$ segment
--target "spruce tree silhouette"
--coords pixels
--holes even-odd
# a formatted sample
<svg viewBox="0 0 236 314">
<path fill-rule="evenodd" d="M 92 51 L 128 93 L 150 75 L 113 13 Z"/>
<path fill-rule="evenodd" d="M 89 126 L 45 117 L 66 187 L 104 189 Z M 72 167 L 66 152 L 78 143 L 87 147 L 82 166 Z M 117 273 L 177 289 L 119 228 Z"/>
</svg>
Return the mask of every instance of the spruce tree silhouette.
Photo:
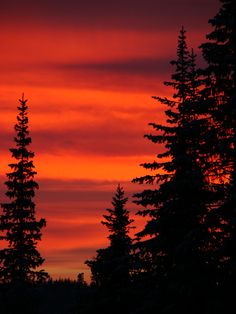
<svg viewBox="0 0 236 314">
<path fill-rule="evenodd" d="M 170 299 L 164 313 L 173 313 L 178 310 L 195 313 L 196 309 L 196 301 L 202 283 L 207 284 L 206 280 L 205 243 L 209 233 L 203 222 L 207 212 L 207 202 L 209 197 L 208 184 L 204 176 L 204 166 L 206 158 L 205 140 L 209 121 L 200 110 L 201 98 L 199 91 L 200 82 L 195 68 L 195 55 L 187 49 L 185 30 L 182 27 L 178 40 L 177 59 L 170 63 L 176 68 L 171 81 L 164 84 L 173 88 L 174 92 L 172 99 L 157 97 L 152 97 L 169 108 L 165 111 L 167 120 L 165 125 L 150 123 L 157 133 L 144 136 L 156 144 L 165 144 L 165 151 L 157 155 L 158 160 L 151 163 L 141 164 L 145 169 L 155 171 L 155 174 L 134 179 L 133 182 L 149 184 L 154 185 L 154 189 L 146 189 L 142 192 L 134 195 L 136 198 L 135 202 L 144 207 L 139 211 L 140 215 L 150 217 L 143 231 L 138 234 L 142 238 L 149 236 L 149 240 L 141 242 L 141 253 L 146 252 L 146 256 L 152 259 L 151 277 L 160 285 L 160 289 Z"/>
<path fill-rule="evenodd" d="M 41 228 L 46 225 L 45 219 L 36 220 L 35 205 L 33 201 L 38 184 L 34 180 L 35 173 L 33 162 L 34 153 L 28 149 L 31 139 L 29 135 L 27 109 L 28 111 L 27 101 L 23 96 L 19 100 L 20 104 L 18 107 L 19 112 L 17 116 L 17 123 L 15 126 L 16 136 L 14 140 L 16 144 L 16 148 L 11 148 L 10 151 L 15 162 L 10 164 L 11 172 L 7 173 L 8 181 L 5 182 L 8 190 L 5 195 L 10 199 L 9 203 L 0 204 L 3 210 L 0 219 L 0 228 L 2 232 L 1 239 L 9 246 L 0 251 L 0 280 L 4 283 L 30 283 L 41 282 L 48 278 L 48 274 L 43 270 L 36 270 L 44 261 L 36 247 L 37 242 L 41 240 Z"/>
<path fill-rule="evenodd" d="M 214 18 L 210 19 L 209 22 L 213 28 L 212 32 L 206 36 L 209 41 L 201 45 L 203 56 L 208 64 L 207 68 L 205 69 L 207 78 L 209 78 L 207 86 L 211 87 L 210 94 L 218 98 L 219 102 L 227 100 L 233 95 L 235 94 L 236 82 L 236 41 L 235 37 L 236 31 L 236 19 L 235 15 L 236 11 L 236 5 L 235 0 L 219 0 L 222 4 L 221 8 Z"/>
<path fill-rule="evenodd" d="M 214 18 L 209 20 L 209 22 L 213 28 L 212 32 L 207 35 L 208 42 L 201 45 L 203 55 L 207 63 L 207 67 L 202 71 L 205 81 L 205 92 L 212 105 L 211 106 L 212 117 L 217 131 L 218 147 L 216 144 L 216 151 L 219 160 L 218 169 L 218 180 L 224 183 L 224 197 L 217 207 L 211 211 L 212 231 L 212 236 L 216 244 L 212 260 L 215 266 L 216 279 L 218 284 L 221 306 L 221 310 L 227 311 L 226 305 L 233 306 L 226 299 L 233 301 L 232 297 L 235 293 L 236 275 L 236 254 L 235 250 L 236 240 L 236 221 L 235 217 L 236 203 L 236 0 L 221 0 L 222 5 Z M 222 302 L 222 295 L 225 295 L 225 302 Z"/>
<path fill-rule="evenodd" d="M 108 237 L 110 244 L 108 248 L 98 250 L 96 258 L 93 260 L 86 261 L 86 263 L 91 269 L 93 279 L 98 286 L 109 288 L 114 287 L 124 287 L 130 283 L 131 255 L 130 255 L 132 240 L 128 234 L 131 227 L 130 224 L 134 221 L 129 218 L 129 211 L 125 209 L 125 205 L 128 199 L 124 195 L 124 189 L 118 185 L 115 195 L 112 202 L 113 208 L 107 210 L 109 215 L 103 215 L 105 220 L 101 222 L 107 227 L 110 234 Z"/>
<path fill-rule="evenodd" d="M 203 56 L 207 63 L 207 67 L 200 70 L 203 77 L 204 88 L 202 92 L 206 98 L 207 106 L 213 120 L 217 135 L 217 139 L 211 144 L 216 146 L 214 159 L 216 162 L 216 172 L 218 175 L 218 181 L 225 181 L 225 179 L 231 172 L 231 180 L 236 175 L 231 171 L 235 168 L 235 164 L 232 169 L 232 164 L 235 163 L 235 154 L 234 150 L 235 144 L 235 120 L 236 122 L 235 111 L 236 83 L 236 45 L 235 41 L 236 35 L 236 7 L 235 0 L 222 0 L 222 6 L 214 18 L 209 20 L 209 22 L 213 28 L 212 32 L 206 36 L 208 41 L 200 46 Z"/>
</svg>

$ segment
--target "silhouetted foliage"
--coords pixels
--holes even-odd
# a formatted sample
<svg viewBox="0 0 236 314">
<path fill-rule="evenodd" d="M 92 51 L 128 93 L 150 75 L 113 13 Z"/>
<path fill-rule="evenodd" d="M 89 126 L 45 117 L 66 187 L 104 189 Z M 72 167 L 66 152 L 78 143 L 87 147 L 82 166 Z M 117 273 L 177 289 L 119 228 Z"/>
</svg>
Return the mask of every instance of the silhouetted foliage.
<svg viewBox="0 0 236 314">
<path fill-rule="evenodd" d="M 218 139 L 217 151 L 219 163 L 218 180 L 224 183 L 224 197 L 221 202 L 211 213 L 211 219 L 215 225 L 213 231 L 214 239 L 219 244 L 212 257 L 215 267 L 215 271 L 219 289 L 221 289 L 221 304 L 222 302 L 222 296 L 231 295 L 236 283 L 236 255 L 235 251 L 236 239 L 236 221 L 235 217 L 236 199 L 236 0 L 221 0 L 222 4 L 221 8 L 214 18 L 209 20 L 209 22 L 213 28 L 212 32 L 207 35 L 208 42 L 201 45 L 204 57 L 208 65 L 202 72 L 205 80 L 205 92 L 213 105 L 211 112 L 215 127 L 217 131 Z M 228 303 L 225 298 L 224 309 Z"/>
<path fill-rule="evenodd" d="M 12 158 L 16 161 L 9 165 L 12 171 L 7 174 L 8 179 L 5 183 L 8 189 L 6 196 L 10 199 L 9 203 L 1 204 L 3 211 L 0 218 L 0 228 L 2 232 L 1 239 L 7 242 L 8 246 L 0 251 L 0 278 L 2 283 L 13 283 L 18 285 L 20 283 L 28 283 L 41 282 L 48 278 L 48 274 L 42 270 L 38 271 L 37 268 L 42 264 L 44 260 L 40 255 L 36 248 L 37 242 L 41 240 L 41 228 L 46 225 L 45 219 L 36 220 L 35 207 L 33 200 L 38 185 L 34 180 L 35 173 L 33 162 L 34 153 L 27 149 L 32 140 L 29 135 L 27 111 L 27 101 L 23 96 L 18 107 L 19 113 L 17 117 L 17 123 L 15 126 L 16 136 L 14 140 L 16 144 L 16 148 L 11 148 Z"/>
<path fill-rule="evenodd" d="M 113 208 L 111 209 L 107 209 L 108 215 L 103 216 L 105 220 L 101 222 L 107 227 L 110 234 L 108 237 L 110 244 L 108 248 L 98 250 L 96 258 L 94 260 L 86 261 L 86 263 L 91 269 L 93 281 L 99 286 L 108 288 L 111 287 L 123 287 L 130 283 L 130 278 L 131 260 L 130 253 L 132 240 L 128 234 L 130 229 L 130 224 L 134 221 L 129 218 L 129 211 L 125 207 L 128 198 L 124 197 L 124 192 L 122 188 L 118 186 L 112 202 Z"/>
<path fill-rule="evenodd" d="M 168 106 L 166 112 L 167 120 L 165 125 L 149 123 L 157 133 L 144 136 L 156 144 L 165 144 L 165 152 L 157 154 L 158 160 L 151 163 L 141 164 L 145 169 L 155 171 L 155 174 L 134 179 L 133 182 L 152 184 L 155 189 L 147 189 L 135 195 L 137 204 L 145 207 L 139 211 L 140 215 L 150 217 L 143 231 L 137 234 L 142 238 L 147 236 L 151 238 L 141 243 L 141 256 L 146 249 L 146 258 L 151 259 L 151 276 L 155 277 L 162 290 L 166 289 L 168 297 L 176 311 L 178 302 L 183 311 L 193 311 L 193 302 L 202 284 L 206 285 L 206 244 L 208 237 L 208 230 L 204 223 L 207 212 L 207 204 L 210 198 L 210 194 L 207 181 L 204 174 L 207 157 L 207 148 L 206 135 L 208 128 L 208 120 L 201 111 L 201 96 L 199 90 L 200 83 L 195 68 L 195 55 L 187 49 L 185 31 L 182 27 L 179 36 L 177 54 L 177 60 L 170 62 L 176 68 L 171 81 L 163 84 L 174 88 L 173 99 L 154 97 L 159 102 Z M 169 303 L 167 313 L 172 313 L 173 309 Z"/>
<path fill-rule="evenodd" d="M 235 94 L 236 78 L 236 51 L 236 41 L 235 37 L 236 27 L 235 17 L 236 9 L 236 5 L 235 0 L 220 0 L 222 5 L 219 11 L 214 18 L 210 19 L 209 22 L 213 28 L 212 32 L 207 35 L 208 42 L 201 45 L 203 55 L 208 65 L 205 71 L 206 77 L 208 77 L 208 81 L 206 81 L 206 86 L 210 87 L 209 95 L 220 97 L 222 101 L 228 100 L 231 96 Z M 216 100 L 220 101 L 219 98 Z"/>
<path fill-rule="evenodd" d="M 77 284 L 82 287 L 87 286 L 87 284 L 84 278 L 84 273 L 79 273 L 77 277 Z"/>
<path fill-rule="evenodd" d="M 201 70 L 204 86 L 202 93 L 204 94 L 208 109 L 210 113 L 217 137 L 217 141 L 212 142 L 212 149 L 215 154 L 212 163 L 216 163 L 216 168 L 217 180 L 221 182 L 226 182 L 230 175 L 233 180 L 234 159 L 234 144 L 235 138 L 234 134 L 235 128 L 235 108 L 236 64 L 236 45 L 235 41 L 236 33 L 235 19 L 236 11 L 235 7 L 236 5 L 234 0 L 222 0 L 222 6 L 217 15 L 208 21 L 213 26 L 213 31 L 207 35 L 208 42 L 201 45 L 203 56 L 207 63 L 207 67 Z"/>
</svg>

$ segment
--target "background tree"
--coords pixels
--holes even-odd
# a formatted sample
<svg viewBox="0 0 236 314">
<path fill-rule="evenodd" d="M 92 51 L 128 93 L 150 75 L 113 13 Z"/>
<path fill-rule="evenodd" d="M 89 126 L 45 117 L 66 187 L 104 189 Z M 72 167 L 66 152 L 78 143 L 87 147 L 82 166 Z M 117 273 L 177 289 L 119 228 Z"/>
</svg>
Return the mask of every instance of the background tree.
<svg viewBox="0 0 236 314">
<path fill-rule="evenodd" d="M 86 263 L 91 269 L 93 279 L 98 286 L 109 287 L 123 287 L 130 283 L 131 256 L 130 255 L 132 241 L 129 235 L 130 225 L 133 221 L 133 220 L 129 218 L 129 211 L 125 208 L 128 198 L 125 197 L 123 188 L 119 184 L 112 202 L 113 208 L 107 209 L 108 215 L 103 215 L 104 219 L 101 223 L 106 226 L 110 234 L 108 237 L 110 244 L 108 248 L 98 250 L 96 258 L 94 260 L 86 261 Z"/>
<path fill-rule="evenodd" d="M 36 220 L 35 205 L 33 199 L 35 195 L 35 190 L 38 189 L 38 185 L 34 180 L 35 173 L 33 162 L 34 153 L 28 149 L 31 139 L 29 135 L 27 111 L 27 101 L 23 95 L 18 108 L 19 112 L 17 116 L 17 123 L 15 126 L 16 136 L 14 140 L 16 144 L 16 148 L 11 148 L 10 151 L 15 162 L 10 164 L 11 172 L 7 173 L 8 181 L 5 182 L 8 190 L 5 195 L 11 200 L 7 203 L 1 204 L 3 211 L 0 217 L 0 228 L 2 232 L 1 239 L 7 243 L 8 247 L 0 250 L 0 277 L 2 282 L 10 283 L 21 282 L 40 282 L 46 279 L 48 276 L 46 272 L 42 270 L 36 270 L 44 261 L 36 247 L 38 241 L 41 240 L 41 228 L 46 225 L 45 219 Z"/>
<path fill-rule="evenodd" d="M 208 42 L 201 45 L 203 55 L 207 63 L 207 67 L 202 71 L 205 81 L 205 91 L 212 104 L 211 112 L 215 127 L 217 129 L 218 141 L 217 151 L 219 161 L 218 168 L 220 168 L 218 178 L 224 185 L 224 196 L 221 203 L 211 212 L 211 218 L 214 222 L 215 226 L 214 231 L 214 237 L 219 244 L 214 256 L 214 260 L 218 283 L 222 293 L 228 296 L 235 293 L 234 287 L 236 282 L 236 254 L 235 250 L 236 240 L 236 0 L 221 0 L 222 5 L 214 18 L 209 20 L 209 22 L 213 28 L 212 32 L 207 35 Z"/>
<path fill-rule="evenodd" d="M 214 127 L 217 131 L 217 139 L 218 145 L 216 149 L 215 159 L 218 176 L 218 181 L 226 182 L 230 177 L 233 180 L 235 170 L 235 142 L 235 109 L 236 69 L 236 17 L 236 5 L 234 0 L 221 0 L 222 4 L 221 8 L 214 18 L 209 21 L 213 28 L 212 32 L 207 35 L 208 42 L 201 45 L 202 53 L 207 63 L 207 68 L 200 70 L 203 77 L 204 88 L 202 92 L 205 96 L 211 116 L 213 120 Z"/>
</svg>

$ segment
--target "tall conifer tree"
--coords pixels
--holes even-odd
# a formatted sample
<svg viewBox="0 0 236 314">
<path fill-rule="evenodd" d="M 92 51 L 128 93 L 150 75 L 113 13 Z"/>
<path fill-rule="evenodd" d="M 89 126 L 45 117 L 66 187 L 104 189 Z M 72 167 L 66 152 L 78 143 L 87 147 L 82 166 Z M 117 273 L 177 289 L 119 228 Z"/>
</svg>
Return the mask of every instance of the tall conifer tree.
<svg viewBox="0 0 236 314">
<path fill-rule="evenodd" d="M 141 164 L 146 169 L 156 173 L 132 180 L 141 184 L 145 183 L 154 185 L 155 189 L 147 189 L 135 195 L 136 203 L 145 207 L 138 213 L 144 216 L 148 216 L 149 220 L 144 229 L 139 235 L 143 237 L 147 236 L 152 238 L 142 243 L 152 256 L 153 270 L 153 275 L 158 276 L 160 283 L 163 279 L 167 284 L 171 282 L 170 278 L 175 278 L 175 295 L 181 294 L 179 300 L 183 301 L 185 294 L 191 294 L 191 289 L 195 291 L 199 276 L 203 276 L 203 270 L 205 266 L 205 240 L 208 236 L 207 229 L 203 222 L 207 212 L 208 187 L 204 177 L 204 168 L 206 157 L 206 145 L 205 136 L 208 126 L 208 120 L 202 115 L 200 106 L 201 98 L 198 89 L 199 82 L 195 68 L 195 55 L 187 50 L 185 31 L 182 27 L 179 36 L 177 54 L 177 60 L 171 62 L 175 69 L 171 82 L 165 82 L 165 85 L 174 88 L 173 99 L 154 97 L 159 102 L 168 106 L 166 112 L 167 120 L 165 125 L 153 123 L 150 124 L 157 133 L 144 136 L 156 144 L 165 144 L 165 151 L 157 155 L 158 160 L 151 163 Z M 189 299 L 189 307 L 192 301 Z"/>
<path fill-rule="evenodd" d="M 17 120 L 15 127 L 16 135 L 15 139 L 16 147 L 10 149 L 14 162 L 9 165 L 11 172 L 7 173 L 8 181 L 5 182 L 8 190 L 5 195 L 10 199 L 10 202 L 1 204 L 3 211 L 0 217 L 0 228 L 2 233 L 1 238 L 9 246 L 0 251 L 0 277 L 2 282 L 10 283 L 21 282 L 28 282 L 30 283 L 44 281 L 48 276 L 44 270 L 36 270 L 44 261 L 37 249 L 37 242 L 41 240 L 41 228 L 46 225 L 45 219 L 36 220 L 35 205 L 33 199 L 35 195 L 35 190 L 38 189 L 38 185 L 34 180 L 35 173 L 33 162 L 34 153 L 28 149 L 31 139 L 29 135 L 27 109 L 28 111 L 27 101 L 23 95 L 19 102 Z"/>
</svg>

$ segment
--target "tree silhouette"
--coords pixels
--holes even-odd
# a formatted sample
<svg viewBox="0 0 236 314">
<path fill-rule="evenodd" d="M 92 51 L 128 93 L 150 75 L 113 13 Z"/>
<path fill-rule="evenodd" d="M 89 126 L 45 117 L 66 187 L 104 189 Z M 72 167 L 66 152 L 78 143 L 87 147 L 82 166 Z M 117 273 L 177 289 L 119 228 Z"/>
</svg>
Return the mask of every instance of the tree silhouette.
<svg viewBox="0 0 236 314">
<path fill-rule="evenodd" d="M 206 36 L 208 41 L 200 46 L 204 57 L 207 63 L 207 68 L 200 70 L 203 75 L 204 88 L 202 92 L 205 96 L 211 116 L 214 122 L 214 127 L 217 133 L 217 143 L 213 143 L 216 147 L 214 160 L 216 161 L 216 165 L 218 176 L 218 180 L 225 182 L 227 177 L 231 174 L 231 179 L 235 180 L 235 156 L 235 108 L 236 86 L 236 45 L 235 41 L 236 33 L 236 5 L 234 0 L 222 0 L 222 6 L 214 18 L 209 21 L 213 28 L 212 32 Z"/>
<path fill-rule="evenodd" d="M 235 250 L 236 240 L 236 222 L 235 218 L 236 198 L 236 2 L 233 0 L 221 0 L 222 4 L 221 8 L 214 18 L 209 20 L 209 22 L 213 28 L 212 32 L 207 35 L 208 42 L 201 45 L 204 57 L 207 62 L 207 67 L 202 71 L 205 79 L 205 90 L 212 104 L 212 116 L 218 136 L 218 141 L 217 152 L 220 162 L 218 167 L 220 168 L 218 180 L 221 180 L 224 184 L 224 196 L 221 203 L 211 213 L 211 219 L 215 225 L 212 233 L 218 244 L 218 248 L 215 252 L 213 258 L 215 265 L 216 276 L 219 287 L 223 287 L 222 292 L 229 295 L 235 292 L 234 288 L 236 281 L 236 254 Z"/>
<path fill-rule="evenodd" d="M 217 97 L 218 95 L 223 101 L 235 94 L 236 82 L 236 42 L 235 38 L 236 30 L 236 19 L 235 15 L 236 11 L 236 5 L 235 0 L 221 0 L 222 5 L 219 11 L 214 18 L 209 20 L 209 22 L 213 28 L 212 32 L 207 35 L 208 42 L 201 45 L 203 56 L 207 62 L 206 75 L 209 79 L 208 82 L 208 86 L 211 87 L 211 94 Z"/>
<path fill-rule="evenodd" d="M 0 250 L 0 277 L 2 282 L 9 283 L 21 282 L 22 283 L 26 282 L 30 283 L 43 281 L 48 277 L 47 273 L 43 270 L 38 271 L 37 268 L 42 264 L 44 260 L 40 255 L 36 247 L 38 241 L 41 240 L 41 228 L 46 225 L 45 219 L 36 220 L 35 205 L 33 201 L 38 184 L 34 180 L 35 173 L 33 162 L 34 153 L 28 149 L 31 139 L 29 135 L 27 111 L 28 107 L 27 102 L 23 95 L 18 108 L 19 112 L 17 116 L 17 123 L 15 126 L 16 136 L 14 140 L 16 144 L 16 148 L 11 148 L 10 151 L 15 162 L 10 164 L 11 172 L 7 173 L 8 181 L 5 182 L 8 190 L 5 195 L 11 200 L 7 203 L 1 204 L 3 211 L 0 218 L 0 228 L 2 232 L 1 239 L 8 243 L 8 247 Z"/>
<path fill-rule="evenodd" d="M 167 294 L 177 302 L 191 309 L 192 305 L 192 297 L 196 297 L 196 291 L 199 291 L 199 278 L 205 279 L 206 272 L 205 267 L 205 244 L 208 237 L 207 228 L 203 222 L 207 212 L 207 204 L 209 197 L 208 185 L 204 175 L 207 154 L 206 135 L 208 127 L 208 120 L 200 110 L 201 96 L 199 92 L 199 87 L 200 82 L 197 77 L 197 73 L 195 69 L 195 56 L 193 52 L 189 52 L 186 42 L 185 31 L 182 27 L 178 40 L 177 59 L 170 63 L 175 67 L 175 71 L 170 82 L 163 83 L 173 88 L 174 92 L 172 99 L 153 97 L 160 102 L 168 106 L 166 112 L 167 120 L 165 125 L 150 123 L 157 133 L 144 136 L 156 144 L 165 145 L 165 151 L 157 155 L 158 160 L 151 163 L 141 164 L 146 169 L 156 173 L 132 180 L 141 184 L 145 183 L 154 185 L 154 189 L 146 189 L 142 192 L 135 195 L 136 203 L 144 207 L 139 211 L 140 215 L 150 217 L 143 231 L 139 233 L 140 238 L 150 237 L 142 243 L 152 260 L 152 276 L 158 277 L 159 285 L 162 281 L 168 288 Z"/>
<path fill-rule="evenodd" d="M 86 264 L 91 268 L 93 279 L 98 286 L 109 287 L 118 287 L 127 285 L 130 281 L 131 258 L 130 253 L 132 240 L 128 234 L 131 227 L 130 224 L 134 221 L 129 218 L 129 211 L 125 209 L 125 205 L 128 199 L 124 195 L 124 189 L 118 185 L 115 196 L 113 198 L 112 202 L 113 208 L 107 210 L 108 214 L 103 216 L 105 220 L 101 222 L 107 227 L 110 234 L 108 237 L 110 244 L 108 248 L 98 250 L 96 258 L 94 260 L 86 261 Z"/>
</svg>

